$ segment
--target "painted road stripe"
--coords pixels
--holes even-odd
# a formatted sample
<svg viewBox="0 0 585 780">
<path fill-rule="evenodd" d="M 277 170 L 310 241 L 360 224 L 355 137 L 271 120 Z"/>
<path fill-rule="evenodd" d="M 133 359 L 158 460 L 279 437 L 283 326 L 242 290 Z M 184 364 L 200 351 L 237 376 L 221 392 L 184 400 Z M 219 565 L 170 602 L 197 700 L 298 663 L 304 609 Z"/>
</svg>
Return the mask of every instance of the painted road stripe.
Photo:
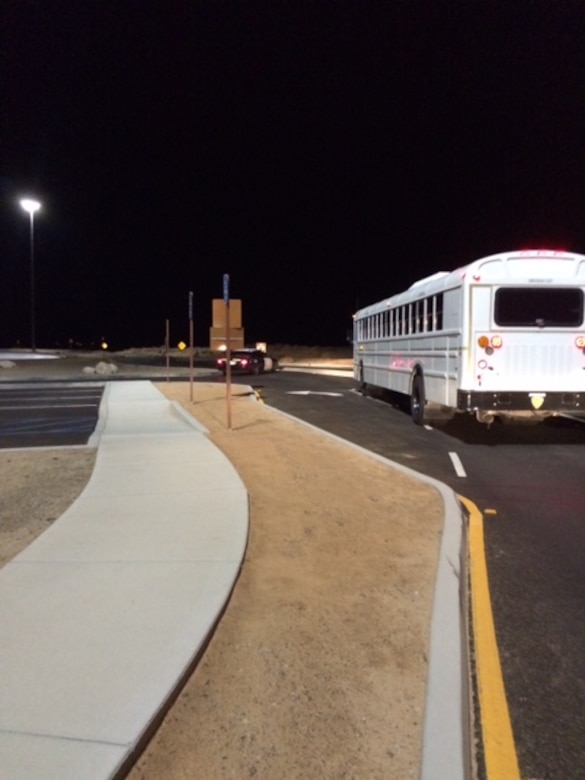
<svg viewBox="0 0 585 780">
<path fill-rule="evenodd" d="M 457 476 L 462 477 L 467 477 L 466 473 L 462 463 L 457 453 L 453 452 L 448 453 L 452 463 Z"/>
<path fill-rule="evenodd" d="M 7 406 L 0 404 L 0 411 L 6 410 L 9 411 L 25 410 L 56 409 L 81 408 L 94 408 L 100 404 L 96 400 L 95 402 L 82 404 L 58 404 L 60 403 L 52 404 L 35 405 L 31 404 L 12 406 Z"/>
<path fill-rule="evenodd" d="M 458 496 L 469 513 L 469 559 L 472 624 L 475 652 L 477 685 L 480 714 L 480 725 L 482 734 L 487 780 L 520 780 L 518 763 L 496 639 L 489 589 L 489 585 L 484 543 L 483 517 L 476 505 L 468 499 Z"/>
</svg>

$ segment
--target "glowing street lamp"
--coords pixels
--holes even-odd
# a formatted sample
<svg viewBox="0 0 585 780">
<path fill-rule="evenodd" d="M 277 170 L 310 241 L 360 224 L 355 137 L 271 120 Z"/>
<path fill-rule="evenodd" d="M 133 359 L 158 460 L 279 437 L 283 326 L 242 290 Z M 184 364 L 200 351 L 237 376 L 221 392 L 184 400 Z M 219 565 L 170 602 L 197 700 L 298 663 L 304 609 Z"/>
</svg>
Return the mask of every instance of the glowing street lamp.
<svg viewBox="0 0 585 780">
<path fill-rule="evenodd" d="M 31 297 L 31 348 L 34 352 L 36 348 L 35 333 L 35 295 L 34 272 L 34 215 L 41 207 L 41 203 L 35 200 L 29 199 L 22 199 L 20 202 L 21 207 L 30 214 L 30 275 Z"/>
</svg>

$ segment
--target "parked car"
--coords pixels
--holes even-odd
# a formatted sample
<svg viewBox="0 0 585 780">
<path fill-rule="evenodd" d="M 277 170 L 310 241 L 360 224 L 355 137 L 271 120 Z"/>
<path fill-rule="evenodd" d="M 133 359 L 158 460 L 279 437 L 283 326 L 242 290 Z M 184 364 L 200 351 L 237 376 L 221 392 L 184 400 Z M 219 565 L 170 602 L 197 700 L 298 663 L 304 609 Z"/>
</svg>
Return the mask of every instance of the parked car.
<svg viewBox="0 0 585 780">
<path fill-rule="evenodd" d="M 230 358 L 230 367 L 232 373 L 257 375 L 262 373 L 273 372 L 278 369 L 278 360 L 271 357 L 262 351 L 254 348 L 245 348 L 231 351 Z M 217 367 L 222 373 L 226 374 L 226 357 L 221 357 L 217 359 Z"/>
</svg>

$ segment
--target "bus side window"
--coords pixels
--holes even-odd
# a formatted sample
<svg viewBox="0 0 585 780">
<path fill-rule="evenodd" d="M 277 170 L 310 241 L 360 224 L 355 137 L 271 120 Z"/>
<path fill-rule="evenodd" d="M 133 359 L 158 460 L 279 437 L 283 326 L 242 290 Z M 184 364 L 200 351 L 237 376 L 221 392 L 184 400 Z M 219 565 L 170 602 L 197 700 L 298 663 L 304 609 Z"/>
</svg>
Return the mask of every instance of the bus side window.
<svg viewBox="0 0 585 780">
<path fill-rule="evenodd" d="M 440 293 L 435 296 L 434 326 L 434 330 L 443 330 L 443 293 Z"/>
<path fill-rule="evenodd" d="M 433 297 L 429 297 L 425 299 L 425 331 L 429 332 L 433 330 Z"/>
</svg>

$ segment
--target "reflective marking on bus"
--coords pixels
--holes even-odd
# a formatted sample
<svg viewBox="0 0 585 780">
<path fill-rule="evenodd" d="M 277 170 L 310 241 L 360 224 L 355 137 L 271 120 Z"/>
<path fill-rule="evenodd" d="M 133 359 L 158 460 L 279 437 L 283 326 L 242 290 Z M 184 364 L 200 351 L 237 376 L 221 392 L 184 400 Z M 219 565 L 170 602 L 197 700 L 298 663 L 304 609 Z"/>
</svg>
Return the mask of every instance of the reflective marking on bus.
<svg viewBox="0 0 585 780">
<path fill-rule="evenodd" d="M 490 595 L 484 541 L 483 516 L 475 504 L 468 499 L 458 496 L 469 513 L 469 560 L 471 617 L 475 654 L 475 663 L 479 711 L 487 780 L 520 780 L 520 774 L 496 639 Z"/>
<path fill-rule="evenodd" d="M 459 477 L 467 477 L 466 472 L 460 459 L 456 452 L 448 452 L 450 458 L 456 474 Z"/>
</svg>

